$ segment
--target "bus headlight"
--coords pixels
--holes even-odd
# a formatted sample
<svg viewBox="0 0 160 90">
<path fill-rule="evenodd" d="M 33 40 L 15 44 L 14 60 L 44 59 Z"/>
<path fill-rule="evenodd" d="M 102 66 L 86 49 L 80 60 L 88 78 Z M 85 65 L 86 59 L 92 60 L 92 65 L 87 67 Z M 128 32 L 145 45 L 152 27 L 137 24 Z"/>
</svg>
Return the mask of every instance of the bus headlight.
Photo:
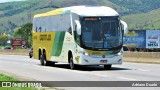
<svg viewBox="0 0 160 90">
<path fill-rule="evenodd" d="M 123 52 L 121 51 L 116 54 L 119 55 L 119 56 L 123 54 Z"/>
<path fill-rule="evenodd" d="M 81 53 L 83 53 L 83 55 L 89 55 L 85 50 Z"/>
</svg>

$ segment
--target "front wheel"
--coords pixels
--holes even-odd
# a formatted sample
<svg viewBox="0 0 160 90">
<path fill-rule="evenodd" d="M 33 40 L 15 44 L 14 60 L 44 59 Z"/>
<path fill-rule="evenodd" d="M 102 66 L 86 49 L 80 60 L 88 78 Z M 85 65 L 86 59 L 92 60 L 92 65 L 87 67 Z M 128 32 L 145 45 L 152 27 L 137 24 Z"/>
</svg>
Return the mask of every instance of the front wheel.
<svg viewBox="0 0 160 90">
<path fill-rule="evenodd" d="M 75 69 L 75 65 L 73 61 L 73 57 L 71 55 L 69 65 L 70 65 L 70 69 Z"/>
<path fill-rule="evenodd" d="M 104 65 L 104 69 L 109 70 L 111 69 L 112 65 Z"/>
</svg>

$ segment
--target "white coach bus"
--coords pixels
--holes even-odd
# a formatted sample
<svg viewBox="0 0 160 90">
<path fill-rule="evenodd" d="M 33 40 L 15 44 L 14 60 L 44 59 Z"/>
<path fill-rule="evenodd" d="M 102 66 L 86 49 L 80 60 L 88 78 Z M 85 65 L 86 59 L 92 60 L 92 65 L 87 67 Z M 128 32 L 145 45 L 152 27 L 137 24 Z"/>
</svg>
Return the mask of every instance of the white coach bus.
<svg viewBox="0 0 160 90">
<path fill-rule="evenodd" d="M 120 16 L 119 15 L 116 11 L 109 7 L 103 6 L 71 6 L 73 7 L 60 8 L 46 13 L 35 15 L 33 21 L 33 57 L 40 60 L 42 65 L 46 65 L 50 63 L 54 64 L 58 62 L 69 63 L 71 69 L 74 69 L 76 65 L 104 65 L 105 70 L 106 69 L 110 69 L 113 64 L 122 64 L 123 58 L 123 48 L 122 50 L 123 42 L 123 32 L 127 33 L 128 29 L 127 24 L 123 21 L 120 20 Z"/>
</svg>

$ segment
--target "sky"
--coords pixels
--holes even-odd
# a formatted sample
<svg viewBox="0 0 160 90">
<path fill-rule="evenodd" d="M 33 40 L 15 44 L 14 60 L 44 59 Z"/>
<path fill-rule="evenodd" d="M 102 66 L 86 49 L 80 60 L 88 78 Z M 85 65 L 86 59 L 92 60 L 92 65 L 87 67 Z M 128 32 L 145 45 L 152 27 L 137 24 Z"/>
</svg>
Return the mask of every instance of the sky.
<svg viewBox="0 0 160 90">
<path fill-rule="evenodd" d="M 0 0 L 0 3 L 8 2 L 17 1 L 24 1 L 22 0 Z"/>
</svg>

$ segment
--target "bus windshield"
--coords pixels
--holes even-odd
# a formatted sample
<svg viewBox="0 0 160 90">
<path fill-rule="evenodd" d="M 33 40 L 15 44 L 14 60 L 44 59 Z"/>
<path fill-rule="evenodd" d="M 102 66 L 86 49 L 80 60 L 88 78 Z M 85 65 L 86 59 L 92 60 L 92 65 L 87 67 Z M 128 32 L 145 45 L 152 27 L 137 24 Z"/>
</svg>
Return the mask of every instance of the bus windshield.
<svg viewBox="0 0 160 90">
<path fill-rule="evenodd" d="M 82 33 L 82 42 L 85 47 L 92 48 L 103 49 L 107 49 L 117 47 L 121 45 L 122 45 L 122 32 L 119 21 L 119 17 L 83 17 L 82 19 L 81 17 Z"/>
</svg>

